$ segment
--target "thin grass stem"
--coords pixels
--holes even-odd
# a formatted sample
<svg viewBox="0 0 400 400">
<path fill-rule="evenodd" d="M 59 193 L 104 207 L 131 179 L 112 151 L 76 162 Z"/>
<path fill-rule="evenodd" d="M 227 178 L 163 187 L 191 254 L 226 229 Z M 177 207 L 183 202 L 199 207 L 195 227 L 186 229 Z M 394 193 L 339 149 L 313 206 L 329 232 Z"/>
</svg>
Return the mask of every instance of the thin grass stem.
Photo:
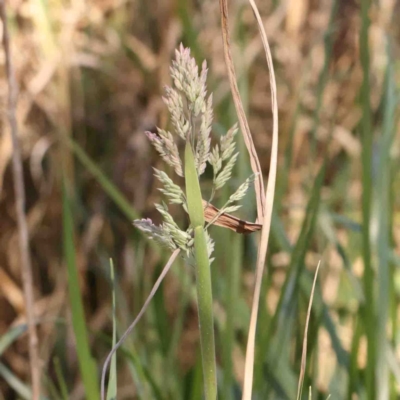
<svg viewBox="0 0 400 400">
<path fill-rule="evenodd" d="M 372 136 L 372 123 L 370 99 L 370 62 L 368 36 L 370 22 L 369 17 L 370 0 L 366 0 L 361 3 L 361 10 L 362 24 L 360 34 L 360 59 L 363 72 L 363 81 L 361 89 L 361 98 L 363 114 L 361 123 L 362 139 L 362 185 L 363 189 L 362 198 L 362 215 L 363 219 L 362 236 L 362 244 L 364 267 L 364 290 L 366 298 L 366 302 L 363 308 L 365 321 L 365 329 L 367 340 L 366 389 L 367 395 L 367 399 L 371 400 L 375 399 L 375 362 L 376 358 L 375 339 L 375 327 L 376 325 L 374 285 L 374 273 L 371 261 L 370 228 L 372 188 L 371 172 L 372 146 L 373 141 Z"/>
<path fill-rule="evenodd" d="M 192 149 L 188 140 L 185 150 L 185 173 L 186 193 L 188 204 L 188 208 L 191 224 L 194 230 L 194 236 L 196 280 L 201 350 L 203 369 L 205 393 L 206 400 L 215 400 L 217 396 L 216 364 L 215 355 L 214 325 L 212 303 L 212 288 L 210 264 L 204 227 L 204 213 L 202 205 L 202 198 Z"/>
</svg>

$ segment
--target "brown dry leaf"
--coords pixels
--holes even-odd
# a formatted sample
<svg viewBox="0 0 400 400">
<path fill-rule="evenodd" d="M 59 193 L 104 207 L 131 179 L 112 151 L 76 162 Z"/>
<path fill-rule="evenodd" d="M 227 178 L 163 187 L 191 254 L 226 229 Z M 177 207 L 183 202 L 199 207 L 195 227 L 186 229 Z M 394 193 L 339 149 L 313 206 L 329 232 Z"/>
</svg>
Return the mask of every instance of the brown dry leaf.
<svg viewBox="0 0 400 400">
<path fill-rule="evenodd" d="M 286 29 L 288 33 L 294 37 L 299 34 L 299 32 L 303 25 L 305 21 L 307 15 L 308 5 L 308 0 L 290 0 L 287 8 Z"/>
<path fill-rule="evenodd" d="M 60 313 L 60 309 L 65 305 L 66 293 L 65 289 L 57 291 L 55 291 L 51 295 L 37 299 L 33 305 L 34 313 L 36 321 L 40 320 L 46 317 L 52 318 Z M 26 313 L 18 315 L 12 322 L 10 326 L 15 326 L 25 324 L 27 323 Z"/>
<path fill-rule="evenodd" d="M 145 69 L 149 72 L 153 71 L 158 65 L 157 55 L 153 53 L 151 49 L 133 35 L 131 35 L 126 38 L 126 44 L 131 51 L 136 55 Z"/>
<path fill-rule="evenodd" d="M 243 234 L 247 234 L 261 230 L 262 226 L 261 224 L 245 221 L 238 218 L 227 213 L 222 213 L 212 224 L 218 226 L 227 228 L 239 233 Z M 203 200 L 204 212 L 205 218 L 207 222 L 211 222 L 216 217 L 220 210 L 207 201 Z"/>
<path fill-rule="evenodd" d="M 4 133 L 0 139 L 0 193 L 1 195 L 3 184 L 4 174 L 11 157 L 12 152 L 12 148 L 11 139 L 8 131 L 5 135 Z"/>
<path fill-rule="evenodd" d="M 0 268 L 0 292 L 14 308 L 17 314 L 21 314 L 25 311 L 24 298 L 23 294 L 21 290 L 8 274 L 6 273 L 4 269 Z"/>
</svg>

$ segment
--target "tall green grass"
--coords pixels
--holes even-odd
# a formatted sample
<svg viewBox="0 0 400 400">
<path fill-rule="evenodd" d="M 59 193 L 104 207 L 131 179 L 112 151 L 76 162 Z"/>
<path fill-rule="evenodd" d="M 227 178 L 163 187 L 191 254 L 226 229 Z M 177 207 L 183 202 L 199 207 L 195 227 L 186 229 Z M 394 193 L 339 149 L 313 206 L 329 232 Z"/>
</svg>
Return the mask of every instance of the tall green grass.
<svg viewBox="0 0 400 400">
<path fill-rule="evenodd" d="M 296 397 L 300 367 L 303 334 L 308 302 L 318 258 L 322 259 L 319 283 L 316 288 L 310 320 L 304 387 L 312 389 L 301 398 L 326 399 L 330 393 L 333 399 L 397 399 L 400 392 L 400 365 L 395 356 L 399 343 L 398 311 L 400 294 L 397 250 L 394 229 L 398 222 L 398 203 L 399 162 L 394 159 L 398 123 L 399 91 L 392 43 L 388 40 L 386 72 L 379 107 L 375 109 L 371 101 L 371 82 L 375 73 L 372 64 L 369 44 L 371 1 L 360 1 L 360 64 L 363 75 L 359 100 L 361 115 L 353 135 L 360 141 L 361 157 L 341 152 L 339 162 L 330 158 L 328 148 L 320 155 L 317 131 L 323 123 L 324 95 L 336 77 L 329 74 L 333 56 L 333 42 L 338 22 L 338 2 L 332 1 L 329 22 L 324 39 L 324 63 L 316 81 L 314 108 L 311 113 L 311 141 L 305 145 L 311 168 L 302 176 L 304 201 L 300 206 L 286 200 L 292 189 L 291 174 L 299 173 L 294 156 L 294 143 L 300 116 L 304 115 L 301 88 L 289 132 L 281 132 L 287 140 L 287 150 L 282 156 L 278 177 L 278 194 L 272 224 L 271 251 L 267 260 L 267 276 L 263 283 L 258 324 L 253 399 L 292 399 Z M 182 354 L 183 339 L 196 341 L 196 333 L 188 324 L 193 318 L 195 287 L 191 272 L 179 262 L 171 270 L 170 283 L 178 288 L 174 296 L 169 294 L 167 284 L 163 285 L 142 321 L 118 354 L 118 364 L 113 363 L 109 399 L 128 387 L 130 391 L 126 398 L 169 400 L 199 400 L 203 390 L 200 352 L 192 349 L 194 354 Z M 64 259 L 68 275 L 69 298 L 79 371 L 70 371 L 62 367 L 66 361 L 64 354 L 56 354 L 56 367 L 45 370 L 44 388 L 60 399 L 70 398 L 74 385 L 73 379 L 78 373 L 88 399 L 99 399 L 98 374 L 107 351 L 139 311 L 167 256 L 163 251 L 136 232 L 129 233 L 127 241 L 133 254 L 130 266 L 134 268 L 132 280 L 121 281 L 122 263 L 115 264 L 115 302 L 118 312 L 114 309 L 109 321 L 110 335 L 103 332 L 100 339 L 89 329 L 82 302 L 76 263 L 77 251 L 75 239 L 85 215 L 74 213 L 74 203 L 65 190 L 62 195 Z M 214 226 L 216 240 L 216 261 L 211 268 L 216 324 L 218 394 L 221 400 L 237 400 L 241 394 L 241 379 L 249 314 L 250 289 L 256 249 L 256 235 L 241 236 Z M 103 212 L 112 229 L 122 221 L 129 228 L 133 219 L 140 217 L 139 213 L 100 167 L 100 161 L 89 158 L 90 135 L 87 148 L 68 138 L 68 144 L 78 163 L 77 170 L 91 176 L 121 214 L 117 218 L 106 204 Z M 192 15 L 192 4 L 179 0 L 176 16 L 180 22 L 182 37 L 200 61 L 208 52 L 202 47 Z M 94 250 L 93 273 L 110 295 L 114 286 L 108 272 L 108 258 L 120 259 L 119 246 L 106 244 L 104 240 Z M 30 398 L 30 388 L 1 361 L 0 375 L 20 398 Z M 215 133 L 231 125 L 235 118 L 228 93 L 216 104 L 216 113 L 223 126 L 214 126 Z M 16 325 L 0 337 L 0 356 L 25 333 L 25 325 Z M 253 112 L 248 103 L 252 95 L 252 75 L 242 72 L 239 85 L 246 109 Z M 239 183 L 250 174 L 243 143 L 239 142 L 240 156 L 235 177 Z M 339 273 L 337 295 L 333 303 L 325 300 L 328 278 Z M 252 44 L 245 24 L 238 27 L 236 37 L 242 51 Z M 354 181 L 361 181 L 362 198 L 356 204 L 348 194 Z M 251 221 L 255 213 L 255 205 L 249 196 L 240 215 Z M 78 180 L 75 188 L 78 203 L 85 197 L 85 189 Z M 320 385 L 320 376 L 325 369 L 332 369 L 325 388 Z M 301 207 L 301 217 L 298 222 L 290 215 L 295 207 Z M 324 358 L 321 341 L 326 338 L 329 355 Z M 172 298 L 178 303 L 172 313 L 166 303 Z M 340 272 L 332 271 L 334 264 L 340 264 Z M 58 389 L 50 389 L 52 379 Z M 221 82 L 214 81 L 217 90 Z M 239 68 L 242 60 L 235 60 Z M 129 57 L 123 62 L 134 62 Z"/>
<path fill-rule="evenodd" d="M 384 95 L 380 111 L 382 115 L 382 134 L 379 140 L 379 153 L 378 174 L 385 177 L 378 186 L 375 195 L 372 178 L 372 133 L 373 127 L 369 102 L 364 97 L 369 97 L 368 78 L 364 78 L 362 97 L 363 113 L 360 124 L 363 134 L 363 147 L 362 166 L 364 183 L 363 218 L 359 226 L 345 215 L 338 215 L 329 209 L 329 204 L 324 204 L 321 193 L 324 183 L 324 171 L 330 167 L 329 158 L 316 177 L 303 218 L 302 228 L 294 243 L 285 234 L 285 222 L 276 213 L 273 222 L 273 241 L 276 251 L 286 251 L 290 256 L 284 285 L 280 291 L 277 309 L 272 316 L 264 304 L 260 312 L 260 325 L 257 351 L 254 389 L 256 398 L 295 398 L 300 362 L 299 352 L 301 348 L 300 333 L 305 310 L 312 283 L 312 276 L 305 269 L 307 252 L 316 246 L 335 245 L 347 271 L 342 279 L 343 290 L 348 283 L 355 290 L 352 299 L 357 305 L 356 313 L 345 305 L 343 322 L 353 321 L 352 326 L 353 339 L 350 347 L 346 349 L 341 340 L 341 319 L 332 318 L 330 306 L 324 303 L 321 291 L 323 287 L 317 288 L 311 318 L 310 335 L 304 386 L 311 387 L 312 398 L 316 398 L 322 394 L 350 398 L 355 394 L 372 398 L 388 395 L 394 399 L 398 390 L 386 356 L 388 346 L 397 344 L 395 336 L 388 338 L 384 326 L 390 317 L 393 322 L 393 332 L 397 332 L 394 317 L 396 287 L 392 284 L 395 273 L 389 257 L 391 246 L 391 205 L 393 201 L 392 166 L 390 151 L 394 136 L 395 108 L 398 104 L 398 94 L 395 87 L 391 62 L 389 58 Z M 228 232 L 221 232 L 220 241 L 217 245 L 217 264 L 223 266 L 224 271 L 213 271 L 213 276 L 219 280 L 214 284 L 217 297 L 226 307 L 225 322 L 221 325 L 217 320 L 217 340 L 221 342 L 221 367 L 220 398 L 234 399 L 239 396 L 240 386 L 235 377 L 233 356 L 235 349 L 243 352 L 243 340 L 240 336 L 245 330 L 248 311 L 240 298 L 242 273 L 253 247 L 252 240 L 232 235 Z M 166 392 L 161 383 L 166 377 L 154 366 L 149 373 L 153 389 L 150 397 L 155 398 L 186 398 L 197 399 L 201 390 L 201 372 L 199 361 L 189 374 L 182 376 L 179 369 L 171 368 L 173 384 L 166 385 Z M 336 368 L 328 391 L 322 392 L 318 389 L 318 384 L 319 354 L 318 336 L 322 330 L 328 333 L 336 363 Z M 154 360 L 168 353 L 168 366 L 173 365 L 176 360 L 174 356 L 182 329 L 185 305 L 183 305 L 177 330 L 171 335 L 164 336 L 159 339 L 160 348 L 150 358 L 146 350 L 140 352 L 138 361 L 147 367 L 149 359 Z M 379 272 L 376 277 L 371 264 L 372 256 L 370 222 L 377 217 L 379 233 L 376 243 L 376 250 Z M 362 286 L 352 271 L 352 262 L 357 251 L 362 253 L 365 266 Z M 345 226 L 352 238 L 350 243 L 357 243 L 358 250 L 342 244 L 335 231 L 338 226 Z M 361 349 L 361 339 L 365 336 L 368 341 L 368 360 L 365 371 L 357 363 Z M 118 189 L 107 184 L 102 186 L 127 215 L 131 215 L 118 195 L 112 194 Z M 165 309 L 157 307 L 155 316 L 161 331 L 165 330 Z M 266 299 L 273 286 L 273 280 L 269 278 L 264 282 L 262 298 Z M 367 77 L 369 73 L 369 57 L 362 52 L 362 64 Z M 238 177 L 242 175 L 247 168 L 245 159 L 239 163 Z M 367 29 L 365 24 L 360 37 L 365 52 Z M 324 74 L 319 89 L 321 93 L 329 78 Z M 100 171 L 92 169 L 100 183 L 105 182 Z M 186 294 L 193 290 L 192 283 L 187 283 Z M 88 165 L 87 158 L 79 156 L 84 165 Z M 233 247 L 228 256 L 224 250 L 228 247 Z M 150 332 L 156 327 L 146 326 L 145 330 Z M 329 259 L 326 266 L 322 265 L 322 275 L 325 268 L 329 268 Z M 337 180 L 338 191 L 344 189 Z M 373 322 L 378 314 L 379 324 Z M 316 247 L 322 252 L 324 247 Z M 290 162 L 284 166 L 289 169 Z M 361 225 L 361 239 L 359 231 Z"/>
</svg>

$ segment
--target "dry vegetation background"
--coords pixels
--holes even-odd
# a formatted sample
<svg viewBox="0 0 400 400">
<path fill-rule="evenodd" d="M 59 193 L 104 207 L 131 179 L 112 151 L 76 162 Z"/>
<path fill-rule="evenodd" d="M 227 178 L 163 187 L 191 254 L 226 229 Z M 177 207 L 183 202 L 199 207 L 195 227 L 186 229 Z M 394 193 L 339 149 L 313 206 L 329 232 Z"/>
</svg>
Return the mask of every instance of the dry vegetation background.
<svg viewBox="0 0 400 400">
<path fill-rule="evenodd" d="M 168 125 L 168 115 L 161 99 L 164 85 L 169 83 L 169 65 L 175 48 L 182 41 L 200 61 L 205 58 L 209 65 L 209 90 L 214 92 L 216 137 L 236 121 L 223 56 L 218 1 L 155 0 L 151 1 L 127 0 L 9 0 L 7 5 L 14 63 L 20 93 L 17 112 L 27 195 L 27 210 L 34 275 L 35 309 L 38 323 L 44 392 L 56 399 L 60 384 L 55 367 L 58 361 L 71 399 L 84 398 L 71 323 L 67 276 L 62 240 L 62 173 L 74 195 L 72 201 L 79 283 L 84 302 L 92 352 L 100 368 L 111 345 L 111 287 L 109 281 L 109 257 L 113 257 L 117 276 L 118 327 L 121 333 L 139 310 L 166 257 L 152 247 L 134 230 L 129 213 L 158 219 L 153 203 L 160 200 L 151 166 L 163 168 L 143 132 Z M 370 165 L 372 169 L 373 203 L 371 214 L 372 262 L 377 272 L 380 260 L 378 249 L 380 209 L 387 206 L 379 202 L 380 140 L 384 131 L 389 88 L 395 93 L 391 124 L 391 145 L 385 157 L 390 161 L 387 256 L 389 304 L 375 303 L 377 315 L 386 307 L 395 368 L 390 373 L 391 399 L 399 398 L 399 354 L 397 324 L 400 289 L 399 260 L 400 247 L 399 144 L 399 105 L 400 1 L 388 0 L 370 3 L 369 51 L 371 120 L 366 117 L 362 96 L 363 72 L 360 60 L 360 34 L 362 18 L 358 0 L 271 0 L 258 2 L 272 49 L 277 78 L 280 121 L 280 154 L 274 224 L 263 294 L 259 336 L 273 346 L 274 334 L 264 335 L 277 309 L 283 310 L 281 293 L 293 262 L 292 248 L 298 241 L 317 170 L 327 160 L 317 223 L 309 237 L 295 281 L 303 273 L 310 277 L 321 258 L 320 302 L 328 310 L 339 345 L 349 355 L 351 367 L 338 367 L 338 349 L 317 311 L 310 329 L 311 344 L 306 384 L 313 386 L 314 398 L 362 398 L 356 382 L 363 380 L 367 349 L 360 314 L 363 303 L 362 214 L 363 170 L 361 134 L 366 120 L 374 141 Z M 129 343 L 130 355 L 119 359 L 119 398 L 190 398 L 199 373 L 197 320 L 190 272 L 179 262 L 164 284 L 154 304 Z M 217 258 L 213 266 L 219 365 L 232 368 L 222 377 L 225 398 L 233 398 L 241 383 L 250 301 L 252 293 L 255 237 L 240 238 L 213 227 L 217 243 Z M 252 12 L 245 1 L 230 1 L 233 55 L 250 126 L 266 177 L 268 172 L 272 126 L 269 82 L 262 47 Z M 1 110 L 0 135 L 0 337 L 25 321 L 11 166 L 12 146 L 5 112 L 7 88 L 3 68 L 0 73 Z M 287 360 L 288 378 L 277 377 L 270 348 L 258 348 L 258 398 L 290 398 L 292 380 L 298 376 L 307 292 L 294 292 L 289 312 L 280 314 L 289 337 L 281 349 Z M 22 385 L 30 383 L 26 334 L 20 336 L 1 355 L 0 399 L 22 398 L 3 367 Z M 67 140 L 72 138 L 128 200 L 134 211 L 121 210 Z M 249 195 L 240 217 L 254 221 L 255 207 L 254 196 Z M 248 156 L 243 151 L 235 183 L 249 175 Z M 237 298 L 235 314 L 229 313 L 229 293 Z M 232 278 L 231 259 L 236 256 L 237 274 Z M 376 271 L 377 298 L 383 287 Z M 275 321 L 273 332 L 279 332 L 281 321 Z M 136 392 L 142 376 L 144 390 Z M 4 66 L 4 53 L 0 51 L 0 62 Z M 238 292 L 227 289 L 233 283 Z"/>
</svg>

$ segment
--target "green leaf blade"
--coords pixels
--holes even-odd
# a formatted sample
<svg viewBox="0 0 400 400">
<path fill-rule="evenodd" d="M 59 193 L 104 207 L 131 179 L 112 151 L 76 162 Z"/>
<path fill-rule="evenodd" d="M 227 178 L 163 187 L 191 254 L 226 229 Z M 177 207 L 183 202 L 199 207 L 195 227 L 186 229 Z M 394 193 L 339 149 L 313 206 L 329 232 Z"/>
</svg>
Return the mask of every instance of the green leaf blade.
<svg viewBox="0 0 400 400">
<path fill-rule="evenodd" d="M 90 353 L 89 343 L 85 316 L 79 286 L 78 272 L 76 262 L 74 240 L 74 232 L 72 214 L 70 207 L 70 201 L 68 197 L 66 187 L 64 181 L 63 190 L 63 234 L 64 256 L 66 260 L 70 302 L 72 314 L 72 321 L 76 344 L 76 348 L 80 370 L 86 393 L 87 400 L 98 400 L 100 397 L 96 365 Z"/>
</svg>

